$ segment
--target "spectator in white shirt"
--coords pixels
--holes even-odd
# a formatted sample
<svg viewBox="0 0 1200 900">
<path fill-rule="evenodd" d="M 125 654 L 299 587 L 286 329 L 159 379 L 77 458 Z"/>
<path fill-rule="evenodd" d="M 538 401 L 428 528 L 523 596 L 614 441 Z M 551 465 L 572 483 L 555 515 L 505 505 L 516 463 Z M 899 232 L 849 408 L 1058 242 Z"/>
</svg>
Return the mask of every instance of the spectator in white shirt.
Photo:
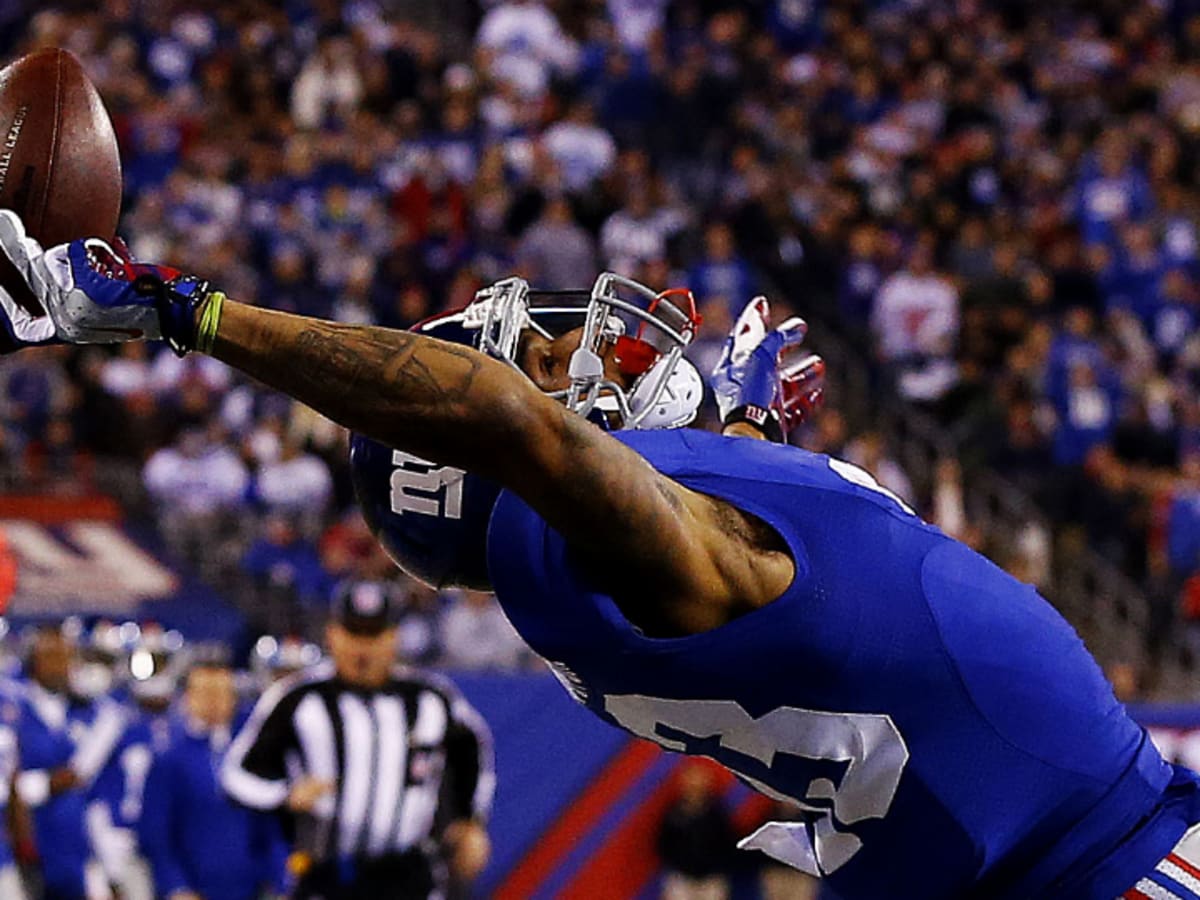
<svg viewBox="0 0 1200 900">
<path fill-rule="evenodd" d="M 116 355 L 106 360 L 101 367 L 99 381 L 105 392 L 113 396 L 122 398 L 135 394 L 145 393 L 152 390 L 152 368 L 149 358 L 149 345 L 141 342 L 131 341 L 120 345 Z"/>
<path fill-rule="evenodd" d="M 199 429 L 188 429 L 175 445 L 162 448 L 151 456 L 144 469 L 144 481 L 152 497 L 161 504 L 198 514 L 206 514 L 235 506 L 243 499 L 248 478 L 245 467 L 235 452 L 222 444 L 214 442 Z"/>
<path fill-rule="evenodd" d="M 625 49 L 632 51 L 644 51 L 653 40 L 662 27 L 668 4 L 667 0 L 607 0 L 608 13 L 618 40 Z"/>
<path fill-rule="evenodd" d="M 871 325 L 879 357 L 893 369 L 900 393 L 908 399 L 920 402 L 935 402 L 958 380 L 954 354 L 959 326 L 959 295 L 950 280 L 934 270 L 932 244 L 922 238 L 913 249 L 906 266 L 883 281 L 875 297 L 871 314 Z"/>
<path fill-rule="evenodd" d="M 553 13 L 539 0 L 510 0 L 497 4 L 484 15 L 476 35 L 476 46 L 491 54 L 491 74 L 498 79 L 514 85 L 526 97 L 544 92 L 552 72 L 568 75 L 574 72 L 578 62 L 579 52 L 577 44 L 563 32 Z"/>
<path fill-rule="evenodd" d="M 330 113 L 346 114 L 356 109 L 363 95 L 363 82 L 354 60 L 352 44 L 345 38 L 333 37 L 321 41 L 315 53 L 306 61 L 292 86 L 291 101 L 292 117 L 297 126 L 303 129 L 316 129 Z"/>
<path fill-rule="evenodd" d="M 624 275 L 633 276 L 638 269 L 648 263 L 666 258 L 668 241 L 683 225 L 683 219 L 672 211 L 652 206 L 648 186 L 634 183 L 628 187 L 626 205 L 609 216 L 602 227 L 600 235 L 601 253 L 606 268 Z"/>
<path fill-rule="evenodd" d="M 150 369 L 150 386 L 155 394 L 164 394 L 177 391 L 184 382 L 190 379 L 196 379 L 211 391 L 224 393 L 228 389 L 231 382 L 231 371 L 225 364 L 211 358 L 194 354 L 182 358 L 171 352 L 160 352 L 153 362 Z M 125 347 L 130 345 L 121 345 L 123 353 Z"/>
<path fill-rule="evenodd" d="M 332 479 L 328 466 L 321 458 L 305 452 L 299 442 L 289 435 L 283 441 L 278 458 L 263 464 L 258 472 L 255 485 L 258 498 L 269 512 L 293 514 L 300 524 L 300 531 L 312 537 L 319 529 L 321 518 L 328 505 L 332 492 Z"/>
<path fill-rule="evenodd" d="M 246 468 L 234 450 L 211 439 L 200 429 L 188 429 L 175 445 L 162 448 L 152 455 L 143 470 L 143 481 L 157 508 L 160 529 L 174 552 L 196 563 L 217 544 L 232 536 L 227 526 L 235 519 L 229 515 L 244 503 L 249 477 Z"/>
<path fill-rule="evenodd" d="M 504 615 L 494 595 L 476 591 L 454 592 L 451 604 L 442 617 L 441 632 L 444 665 L 453 669 L 480 671 L 511 671 L 522 667 L 529 657 L 528 649 Z"/>
<path fill-rule="evenodd" d="M 543 136 L 544 145 L 557 164 L 567 189 L 572 192 L 584 191 L 611 170 L 616 160 L 616 145 L 611 135 L 595 122 L 595 111 L 589 102 L 577 101 L 570 107 L 567 117 L 548 127 Z"/>
</svg>

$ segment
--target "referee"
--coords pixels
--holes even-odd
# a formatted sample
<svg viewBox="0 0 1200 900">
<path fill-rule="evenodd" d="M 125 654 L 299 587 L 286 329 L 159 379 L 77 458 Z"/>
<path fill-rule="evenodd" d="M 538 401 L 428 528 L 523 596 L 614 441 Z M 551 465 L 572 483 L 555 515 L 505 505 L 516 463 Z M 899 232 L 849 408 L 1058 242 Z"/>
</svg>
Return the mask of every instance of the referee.
<svg viewBox="0 0 1200 900">
<path fill-rule="evenodd" d="M 332 900 L 414 900 L 444 897 L 449 873 L 459 884 L 471 881 L 485 865 L 491 848 L 484 827 L 494 788 L 491 737 L 483 720 L 449 682 L 428 674 L 395 667 L 397 602 L 381 584 L 359 583 L 338 592 L 326 633 L 331 659 L 277 682 L 263 696 L 232 744 L 222 766 L 221 783 L 234 800 L 254 809 L 281 811 L 291 834 L 297 898 Z"/>
</svg>

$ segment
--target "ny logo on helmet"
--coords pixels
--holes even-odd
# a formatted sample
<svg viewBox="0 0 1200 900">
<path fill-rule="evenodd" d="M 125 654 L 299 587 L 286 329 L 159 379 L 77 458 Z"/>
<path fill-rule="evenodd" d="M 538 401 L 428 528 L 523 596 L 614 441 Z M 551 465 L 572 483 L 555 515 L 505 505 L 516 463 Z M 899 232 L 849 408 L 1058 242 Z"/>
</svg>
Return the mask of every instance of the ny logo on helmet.
<svg viewBox="0 0 1200 900">
<path fill-rule="evenodd" d="M 414 513 L 460 520 L 462 514 L 464 470 L 438 465 L 411 454 L 400 451 L 393 451 L 392 462 L 396 467 L 390 478 L 391 509 L 395 514 Z"/>
</svg>

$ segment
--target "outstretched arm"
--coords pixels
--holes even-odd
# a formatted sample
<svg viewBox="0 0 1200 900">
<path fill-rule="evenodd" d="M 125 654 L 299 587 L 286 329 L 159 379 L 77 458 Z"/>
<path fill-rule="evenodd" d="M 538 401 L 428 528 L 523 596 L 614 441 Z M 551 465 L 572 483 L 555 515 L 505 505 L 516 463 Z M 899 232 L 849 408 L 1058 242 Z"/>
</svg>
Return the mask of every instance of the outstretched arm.
<svg viewBox="0 0 1200 900">
<path fill-rule="evenodd" d="M 393 447 L 497 478 L 503 473 L 492 468 L 504 464 L 496 450 L 519 437 L 520 422 L 512 420 L 525 400 L 520 378 L 506 367 L 466 347 L 450 344 L 409 332 L 373 327 L 351 326 L 267 310 L 226 301 L 212 355 L 303 402 L 346 427 Z"/>
<path fill-rule="evenodd" d="M 571 543 L 583 551 L 619 559 L 628 585 L 614 584 L 615 591 L 636 587 L 637 593 L 666 592 L 669 596 L 722 601 L 746 589 L 745 574 L 729 571 L 727 543 L 713 533 L 715 518 L 711 502 L 659 474 L 642 457 L 541 392 L 518 371 L 471 349 L 410 332 L 338 324 L 226 302 L 211 354 L 303 402 L 345 426 L 389 446 L 483 475 L 515 491 Z"/>
<path fill-rule="evenodd" d="M 580 552 L 597 560 L 618 560 L 620 565 L 595 567 L 624 608 L 647 611 L 639 620 L 669 631 L 699 631 L 723 623 L 733 608 L 760 605 L 777 597 L 792 579 L 793 563 L 758 522 L 727 505 L 689 490 L 656 472 L 642 457 L 541 392 L 522 374 L 471 349 L 412 333 L 338 324 L 227 302 L 203 280 L 165 267 L 134 263 L 103 241 L 90 238 L 42 251 L 12 212 L 0 211 L 0 248 L 24 276 L 53 319 L 56 337 L 78 343 L 103 342 L 141 337 L 166 339 L 178 353 L 199 348 L 313 407 L 335 421 L 387 445 L 488 477 L 517 493 Z"/>
</svg>

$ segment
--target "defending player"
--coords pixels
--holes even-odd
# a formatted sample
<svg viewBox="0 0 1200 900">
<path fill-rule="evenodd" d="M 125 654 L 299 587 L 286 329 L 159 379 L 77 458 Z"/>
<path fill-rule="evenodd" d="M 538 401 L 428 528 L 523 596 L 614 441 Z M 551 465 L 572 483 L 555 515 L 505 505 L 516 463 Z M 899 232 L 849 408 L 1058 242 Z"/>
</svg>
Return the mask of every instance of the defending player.
<svg viewBox="0 0 1200 900">
<path fill-rule="evenodd" d="M 680 430 L 606 432 L 585 418 L 616 425 L 686 422 L 687 377 L 679 367 L 691 310 L 624 282 L 597 283 L 584 307 L 584 327 L 562 331 L 543 324 L 519 283 L 484 296 L 482 305 L 430 330 L 471 342 L 479 349 L 411 333 L 339 325 L 242 306 L 169 268 L 131 265 L 100 241 L 77 242 L 43 253 L 11 215 L 0 214 L 0 246 L 21 269 L 53 318 L 53 329 L 24 320 L 14 303 L 6 303 L 13 331 L 80 342 L 162 337 L 178 352 L 207 351 L 395 451 L 387 505 L 374 524 L 390 530 L 392 550 L 415 569 L 443 547 L 421 542 L 409 522 L 429 519 L 459 537 L 463 558 L 426 561 L 426 574 L 453 577 L 486 553 L 486 574 L 514 624 L 581 701 L 607 720 L 676 751 L 712 756 L 769 796 L 791 799 L 806 810 L 805 822 L 769 824 L 742 843 L 826 878 L 844 899 L 1200 897 L 1200 786 L 1192 772 L 1168 766 L 1120 705 L 1073 631 L 1037 593 L 921 520 L 862 471 L 837 460 L 761 440 L 780 404 L 777 352 L 803 335 L 800 327 L 766 333 L 755 305 L 740 319 L 715 378 L 726 436 Z"/>
</svg>

